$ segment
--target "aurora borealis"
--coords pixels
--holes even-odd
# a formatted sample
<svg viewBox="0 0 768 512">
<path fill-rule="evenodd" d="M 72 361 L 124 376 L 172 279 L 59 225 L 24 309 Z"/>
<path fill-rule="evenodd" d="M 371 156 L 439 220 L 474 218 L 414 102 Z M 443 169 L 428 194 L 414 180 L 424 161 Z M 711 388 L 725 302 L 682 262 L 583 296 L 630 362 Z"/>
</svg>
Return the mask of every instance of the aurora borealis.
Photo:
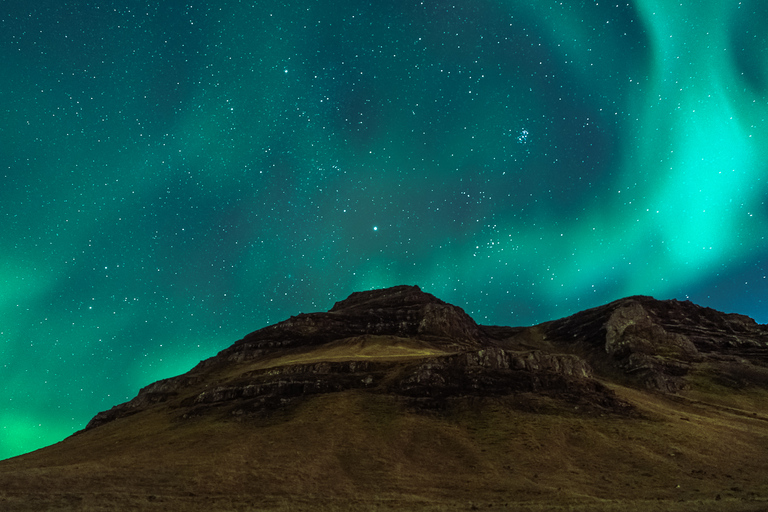
<svg viewBox="0 0 768 512">
<path fill-rule="evenodd" d="M 94 414 L 133 397 L 141 386 L 185 371 L 248 333 L 301 312 L 324 311 L 353 291 L 410 283 L 466 310 L 480 324 L 531 325 L 634 294 L 682 299 L 767 322 L 768 226 L 768 4 L 759 0 L 639 1 L 628 3 L 486 0 L 369 2 L 356 0 L 157 2 L 120 1 L 10 0 L 0 6 L 1 101 L 0 188 L 0 459 L 35 449 L 80 430 Z"/>
</svg>

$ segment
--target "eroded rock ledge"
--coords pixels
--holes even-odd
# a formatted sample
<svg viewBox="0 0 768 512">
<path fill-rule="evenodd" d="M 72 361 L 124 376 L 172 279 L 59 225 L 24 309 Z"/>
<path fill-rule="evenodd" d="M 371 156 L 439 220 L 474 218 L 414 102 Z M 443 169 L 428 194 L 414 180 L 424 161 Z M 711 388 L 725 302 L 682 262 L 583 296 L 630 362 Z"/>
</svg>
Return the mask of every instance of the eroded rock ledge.
<svg viewBox="0 0 768 512">
<path fill-rule="evenodd" d="M 141 390 L 136 398 L 97 415 L 85 428 L 90 429 L 161 403 L 173 402 L 182 417 L 187 418 L 225 409 L 236 415 L 255 412 L 284 405 L 296 398 L 355 389 L 362 389 L 419 400 L 422 405 L 440 400 L 465 396 L 504 396 L 517 393 L 545 392 L 560 398 L 572 399 L 579 393 L 578 402 L 590 402 L 595 407 L 616 412 L 626 411 L 629 405 L 618 400 L 612 392 L 594 380 L 592 369 L 586 361 L 571 354 L 547 354 L 541 351 L 508 351 L 494 346 L 474 351 L 410 361 L 406 363 L 394 361 L 349 361 L 288 365 L 247 372 L 224 384 L 207 386 L 200 392 L 192 392 L 201 379 L 194 377 L 184 376 L 157 382 Z"/>
</svg>

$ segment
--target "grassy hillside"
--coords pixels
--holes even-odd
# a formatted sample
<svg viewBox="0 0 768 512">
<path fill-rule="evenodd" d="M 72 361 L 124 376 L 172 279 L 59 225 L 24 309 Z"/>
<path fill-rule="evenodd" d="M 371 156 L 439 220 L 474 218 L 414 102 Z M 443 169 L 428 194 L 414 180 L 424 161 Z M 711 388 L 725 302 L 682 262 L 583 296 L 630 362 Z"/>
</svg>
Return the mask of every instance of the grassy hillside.
<svg viewBox="0 0 768 512">
<path fill-rule="evenodd" d="M 49 448 L 0 463 L 0 510 L 296 510 L 576 510 L 631 511 L 638 510 L 755 511 L 768 509 L 768 394 L 764 391 L 730 392 L 730 398 L 700 392 L 690 399 L 664 397 L 614 385 L 617 394 L 637 405 L 637 417 L 594 416 L 566 409 L 566 405 L 533 395 L 491 399 L 457 400 L 443 412 L 415 412 L 393 397 L 356 390 L 316 396 L 266 417 L 242 419 L 206 416 L 181 422 L 165 408 L 151 409 L 75 436 Z"/>
</svg>

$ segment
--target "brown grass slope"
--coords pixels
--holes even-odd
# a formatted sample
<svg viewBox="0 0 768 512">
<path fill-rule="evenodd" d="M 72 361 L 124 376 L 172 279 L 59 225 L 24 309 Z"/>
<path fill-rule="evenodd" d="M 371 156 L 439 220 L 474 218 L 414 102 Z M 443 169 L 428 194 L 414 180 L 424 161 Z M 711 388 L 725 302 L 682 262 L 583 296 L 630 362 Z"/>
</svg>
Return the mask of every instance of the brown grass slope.
<svg viewBox="0 0 768 512">
<path fill-rule="evenodd" d="M 449 360 L 462 344 L 433 338 L 433 332 L 418 333 L 419 318 L 407 327 L 412 332 L 349 336 L 350 318 L 336 315 L 330 321 L 344 324 L 342 339 L 324 332 L 323 342 L 272 349 L 281 339 L 274 331 L 250 336 L 249 340 L 268 339 L 271 349 L 245 359 L 229 352 L 161 388 L 169 391 L 151 396 L 129 411 L 42 450 L 0 462 L 0 511 L 51 510 L 155 510 L 159 511 L 356 510 L 679 511 L 760 511 L 768 509 L 768 390 L 762 385 L 757 344 L 751 343 L 752 362 L 746 367 L 758 377 L 722 378 L 722 358 L 696 357 L 674 393 L 645 388 L 630 378 L 613 378 L 622 367 L 598 355 L 610 372 L 594 377 L 557 381 L 567 388 L 477 393 L 477 389 L 428 398 L 392 393 L 397 380 L 417 366 Z M 318 368 L 349 361 L 378 363 L 373 385 L 281 398 L 276 407 L 244 410 L 243 397 L 225 397 L 200 409 L 199 396 L 286 369 Z M 566 320 L 528 329 L 488 328 L 476 337 L 489 336 L 489 345 L 551 353 L 563 350 L 563 340 L 576 340 L 572 352 L 598 352 L 600 329 L 605 330 L 619 305 L 613 304 L 602 321 L 598 310 L 589 311 L 588 319 L 598 330 L 565 332 Z M 359 295 L 346 308 L 388 321 L 374 296 Z M 425 311 L 410 287 L 386 294 L 387 300 Z M 459 315 L 447 322 L 455 332 L 479 333 Z M 301 336 L 310 336 L 323 316 L 300 319 Z M 608 396 L 611 404 L 632 404 L 631 409 L 603 406 Z M 255 354 L 262 347 L 251 341 L 247 349 Z M 724 363 L 737 365 L 733 350 Z"/>
<path fill-rule="evenodd" d="M 456 402 L 449 410 L 434 414 L 409 411 L 390 397 L 357 390 L 317 396 L 266 418 L 239 420 L 205 417 L 182 423 L 163 410 L 145 411 L 68 439 L 56 445 L 0 464 L 0 510 L 466 510 L 472 507 L 503 510 L 764 510 L 768 505 L 768 411 L 706 405 L 700 401 L 679 400 L 620 387 L 616 392 L 636 404 L 643 417 L 585 415 L 565 410 L 562 404 L 535 397 L 523 397 L 525 408 L 515 399 L 490 398 Z M 765 392 L 741 393 L 735 406 L 766 404 Z"/>
</svg>

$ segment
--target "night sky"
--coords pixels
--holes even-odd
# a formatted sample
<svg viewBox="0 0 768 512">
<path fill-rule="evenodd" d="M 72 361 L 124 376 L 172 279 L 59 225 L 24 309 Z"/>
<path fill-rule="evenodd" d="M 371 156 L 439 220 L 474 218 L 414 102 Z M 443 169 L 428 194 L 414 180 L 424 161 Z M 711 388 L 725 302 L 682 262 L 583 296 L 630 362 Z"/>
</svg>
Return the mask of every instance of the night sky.
<svg viewBox="0 0 768 512">
<path fill-rule="evenodd" d="M 4 0 L 0 12 L 0 459 L 56 442 L 84 426 L 95 413 L 132 398 L 142 385 L 183 372 L 254 330 L 301 312 L 324 311 L 352 292 L 409 283 L 465 309 L 479 324 L 532 325 L 634 294 L 683 299 L 768 322 L 768 123 L 768 4 L 762 0 L 579 2 L 496 0 L 305 0 L 292 2 L 165 0 L 161 2 L 120 1 Z"/>
</svg>

